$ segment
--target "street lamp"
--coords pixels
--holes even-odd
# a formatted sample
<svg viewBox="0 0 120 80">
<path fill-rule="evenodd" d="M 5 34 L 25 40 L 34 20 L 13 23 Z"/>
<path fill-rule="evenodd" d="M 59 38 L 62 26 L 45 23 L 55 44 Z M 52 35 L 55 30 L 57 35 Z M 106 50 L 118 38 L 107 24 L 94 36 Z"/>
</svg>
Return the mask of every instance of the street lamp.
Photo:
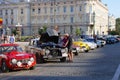
<svg viewBox="0 0 120 80">
<path fill-rule="evenodd" d="M 9 30 L 10 32 L 10 28 L 8 26 L 6 29 L 6 35 L 9 35 L 10 34 Z"/>
<path fill-rule="evenodd" d="M 56 0 L 54 0 L 54 27 L 56 24 Z"/>
</svg>

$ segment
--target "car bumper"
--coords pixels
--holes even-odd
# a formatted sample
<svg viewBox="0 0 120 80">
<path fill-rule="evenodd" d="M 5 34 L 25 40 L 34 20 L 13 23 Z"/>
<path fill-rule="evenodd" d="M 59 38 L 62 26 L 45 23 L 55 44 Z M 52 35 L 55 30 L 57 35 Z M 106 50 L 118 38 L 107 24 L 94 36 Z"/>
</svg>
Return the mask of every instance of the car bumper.
<svg viewBox="0 0 120 80">
<path fill-rule="evenodd" d="M 32 63 L 31 65 L 29 65 L 26 63 L 22 63 L 21 66 L 19 66 L 16 64 L 11 64 L 7 67 L 10 69 L 15 70 L 24 69 L 28 69 L 36 65 L 36 62 Z"/>
</svg>

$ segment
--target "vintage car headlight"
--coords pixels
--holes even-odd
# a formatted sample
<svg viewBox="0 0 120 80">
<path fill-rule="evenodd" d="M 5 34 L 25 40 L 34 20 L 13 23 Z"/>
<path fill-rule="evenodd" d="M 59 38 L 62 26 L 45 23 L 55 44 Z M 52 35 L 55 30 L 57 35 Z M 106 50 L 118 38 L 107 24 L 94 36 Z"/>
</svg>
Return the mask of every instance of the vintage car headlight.
<svg viewBox="0 0 120 80">
<path fill-rule="evenodd" d="M 65 49 L 61 49 L 61 52 L 64 53 L 67 51 Z"/>
<path fill-rule="evenodd" d="M 30 59 L 31 62 L 34 62 L 34 58 L 32 56 Z"/>
<path fill-rule="evenodd" d="M 76 50 L 80 50 L 80 48 L 78 47 L 76 47 Z"/>
<path fill-rule="evenodd" d="M 18 63 L 17 61 L 17 66 L 21 67 L 22 63 L 19 61 Z"/>
<path fill-rule="evenodd" d="M 27 61 L 29 62 L 27 63 L 29 66 L 33 64 L 32 63 L 31 61 Z"/>
<path fill-rule="evenodd" d="M 11 63 L 12 62 L 14 64 L 18 63 L 17 62 L 17 60 L 16 59 L 12 59 Z"/>
<path fill-rule="evenodd" d="M 49 54 L 50 52 L 51 51 L 47 49 L 46 48 L 45 53 Z"/>
</svg>

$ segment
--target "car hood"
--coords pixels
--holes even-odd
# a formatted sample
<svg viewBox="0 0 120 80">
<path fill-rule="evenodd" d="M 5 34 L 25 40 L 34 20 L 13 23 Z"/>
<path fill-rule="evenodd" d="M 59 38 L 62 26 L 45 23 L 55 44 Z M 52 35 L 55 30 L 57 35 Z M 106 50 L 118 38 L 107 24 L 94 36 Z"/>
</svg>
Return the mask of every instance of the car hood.
<svg viewBox="0 0 120 80">
<path fill-rule="evenodd" d="M 86 43 L 79 41 L 74 41 L 73 44 L 74 44 L 77 45 L 75 44 L 80 45 L 86 45 Z"/>
<path fill-rule="evenodd" d="M 8 58 L 12 58 L 21 59 L 30 58 L 31 54 L 25 53 L 27 52 L 23 52 L 11 51 L 13 52 L 9 52 L 7 55 L 10 57 Z"/>
<path fill-rule="evenodd" d="M 72 48 L 80 47 L 78 45 L 74 45 L 73 43 Z"/>
<path fill-rule="evenodd" d="M 45 43 L 52 42 L 57 44 L 58 42 L 59 36 L 53 35 L 49 35 L 49 33 L 45 32 L 47 33 L 42 33 L 39 41 L 42 43 Z"/>
</svg>

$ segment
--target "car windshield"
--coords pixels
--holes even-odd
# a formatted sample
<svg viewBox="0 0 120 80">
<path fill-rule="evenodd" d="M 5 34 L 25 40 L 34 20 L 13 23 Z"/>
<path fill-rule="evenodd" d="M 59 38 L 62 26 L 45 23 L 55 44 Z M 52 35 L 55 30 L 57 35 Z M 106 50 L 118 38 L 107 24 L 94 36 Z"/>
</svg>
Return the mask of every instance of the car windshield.
<svg viewBox="0 0 120 80">
<path fill-rule="evenodd" d="M 94 39 L 85 39 L 89 42 L 94 42 Z"/>
<path fill-rule="evenodd" d="M 23 51 L 21 47 L 19 46 L 2 46 L 4 47 L 0 47 L 2 48 L 2 52 L 10 52 L 14 50 L 20 52 L 22 52 Z"/>
<path fill-rule="evenodd" d="M 79 38 L 74 38 L 73 42 L 74 41 L 83 41 Z"/>
<path fill-rule="evenodd" d="M 89 42 L 85 39 L 81 40 L 84 42 Z"/>
</svg>

